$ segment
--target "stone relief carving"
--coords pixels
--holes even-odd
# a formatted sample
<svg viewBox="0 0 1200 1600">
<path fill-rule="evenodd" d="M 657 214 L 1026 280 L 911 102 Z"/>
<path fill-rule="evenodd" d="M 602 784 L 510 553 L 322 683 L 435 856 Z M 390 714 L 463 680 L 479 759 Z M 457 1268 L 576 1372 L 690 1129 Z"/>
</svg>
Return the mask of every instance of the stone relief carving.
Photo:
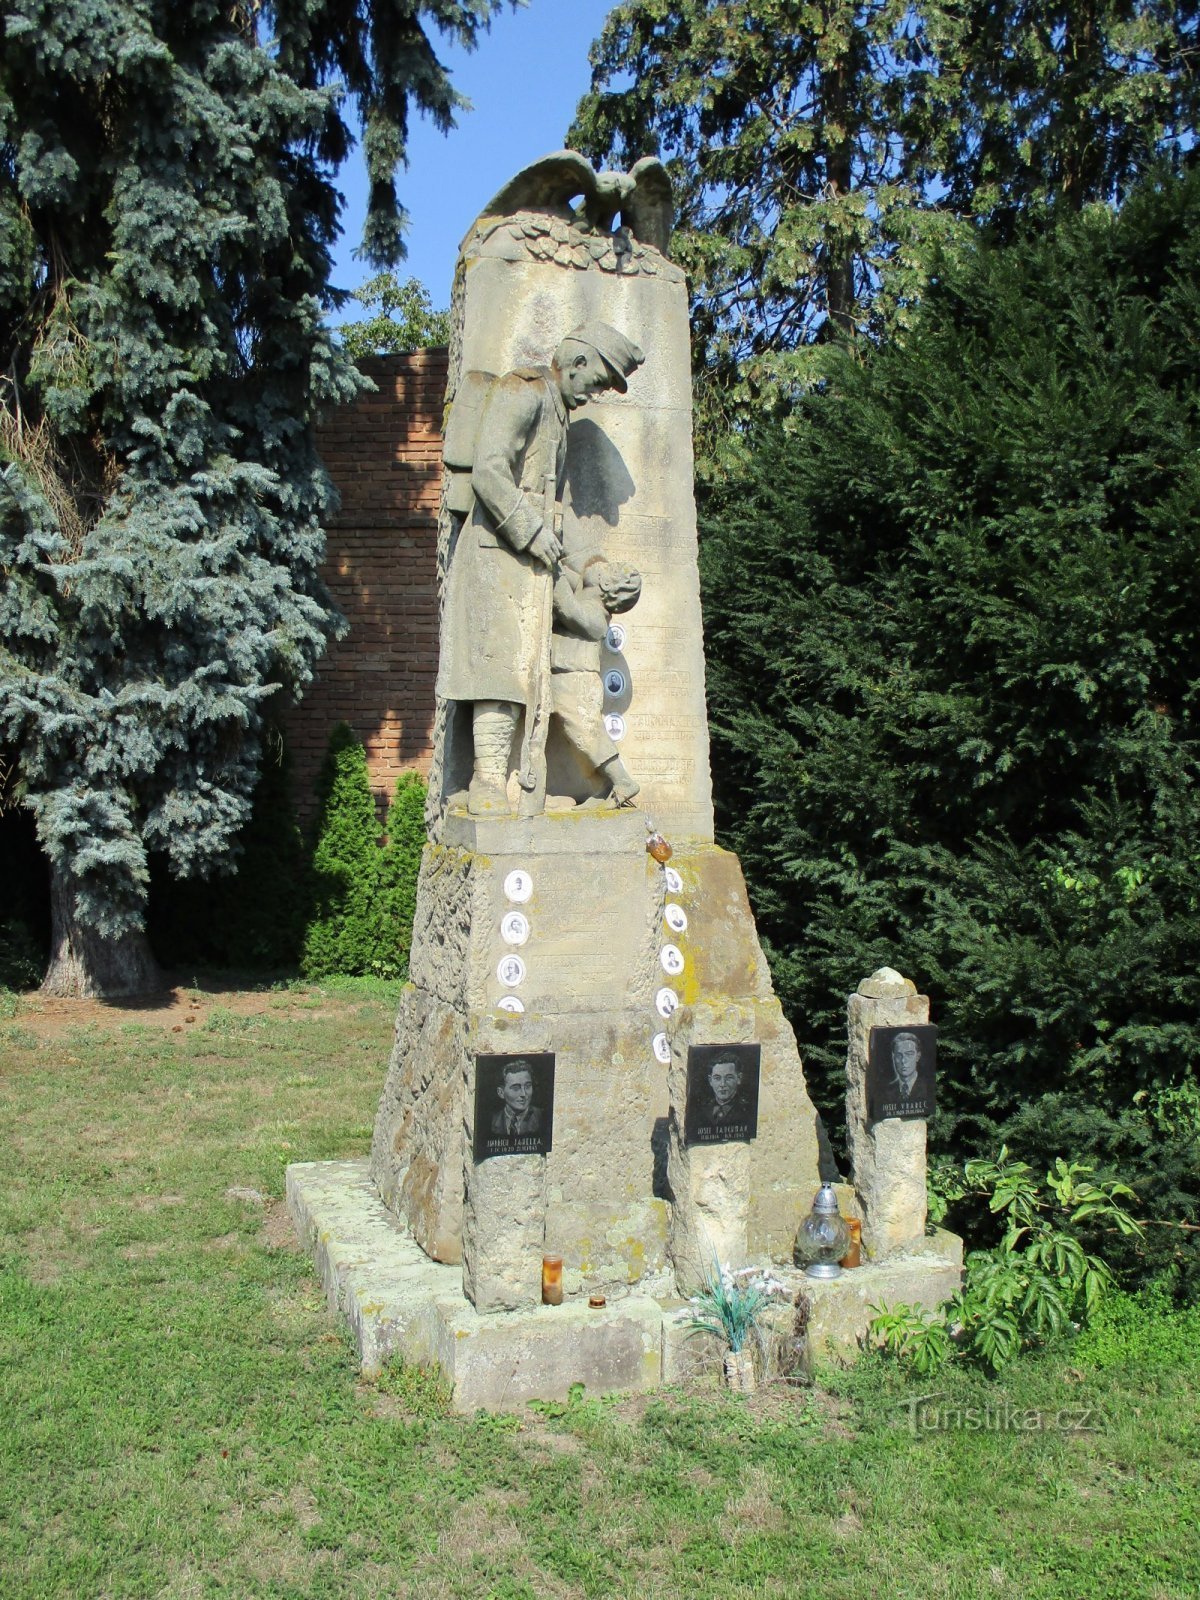
<svg viewBox="0 0 1200 1600">
<path fill-rule="evenodd" d="M 629 803 L 637 791 L 609 743 L 586 738 L 580 726 L 582 684 L 553 685 L 551 635 L 557 611 L 565 638 L 603 639 L 610 615 L 635 603 L 641 582 L 626 570 L 575 572 L 563 562 L 561 499 L 570 416 L 608 388 L 625 393 L 629 377 L 645 359 L 642 350 L 609 324 L 594 319 L 572 330 L 559 344 L 549 366 L 521 367 L 498 377 L 483 373 L 466 374 L 447 422 L 444 458 L 450 478 L 446 505 L 462 517 L 446 579 L 437 695 L 469 714 L 473 770 L 466 798 L 471 815 L 509 814 L 507 787 L 515 732 L 523 710 L 524 732 L 518 766 L 521 816 L 532 816 L 545 809 L 546 739 L 550 715 L 557 711 L 569 740 L 607 776 L 616 804 Z M 599 674 L 598 644 L 594 664 L 559 668 L 564 680 Z"/>
</svg>

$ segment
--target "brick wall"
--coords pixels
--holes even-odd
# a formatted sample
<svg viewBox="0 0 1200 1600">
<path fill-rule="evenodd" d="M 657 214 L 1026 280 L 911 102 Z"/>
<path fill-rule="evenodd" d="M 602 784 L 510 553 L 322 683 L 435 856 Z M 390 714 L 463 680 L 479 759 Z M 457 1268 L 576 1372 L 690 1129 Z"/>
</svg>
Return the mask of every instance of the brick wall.
<svg viewBox="0 0 1200 1600">
<path fill-rule="evenodd" d="M 361 362 L 378 389 L 333 415 L 318 432 L 318 446 L 341 496 L 341 509 L 329 527 L 325 579 L 350 626 L 347 635 L 329 649 L 304 700 L 287 714 L 287 730 L 294 763 L 297 801 L 302 816 L 311 812 L 313 785 L 333 726 L 344 719 L 366 746 L 371 783 L 382 811 L 402 769 L 428 771 L 438 650 L 435 558 L 441 475 L 441 420 L 447 372 L 447 350 L 435 349 Z"/>
</svg>

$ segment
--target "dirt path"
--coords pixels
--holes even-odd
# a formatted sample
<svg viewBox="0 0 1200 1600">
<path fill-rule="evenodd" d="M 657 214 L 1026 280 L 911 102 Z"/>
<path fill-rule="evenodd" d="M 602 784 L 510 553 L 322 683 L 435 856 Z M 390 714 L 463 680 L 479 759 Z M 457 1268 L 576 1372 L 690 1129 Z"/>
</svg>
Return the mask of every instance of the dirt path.
<svg viewBox="0 0 1200 1600">
<path fill-rule="evenodd" d="M 74 1029 L 100 1028 L 111 1031 L 129 1022 L 171 1030 L 199 1025 L 218 1008 L 237 1015 L 269 1015 L 285 1018 L 300 1011 L 311 1018 L 336 1014 L 342 1002 L 317 988 L 252 987 L 227 989 L 202 978 L 192 981 L 180 981 L 161 991 L 116 1001 L 53 998 L 33 991 L 20 996 L 18 1014 L 21 1025 L 40 1037 L 54 1039 Z"/>
</svg>

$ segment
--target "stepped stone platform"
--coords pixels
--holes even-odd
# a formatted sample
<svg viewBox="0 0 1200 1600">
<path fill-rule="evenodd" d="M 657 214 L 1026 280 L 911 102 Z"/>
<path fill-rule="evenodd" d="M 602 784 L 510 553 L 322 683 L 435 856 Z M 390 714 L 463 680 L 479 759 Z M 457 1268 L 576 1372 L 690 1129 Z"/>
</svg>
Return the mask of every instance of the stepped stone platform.
<svg viewBox="0 0 1200 1600">
<path fill-rule="evenodd" d="M 530 1400 L 563 1400 L 577 1382 L 592 1394 L 649 1390 L 676 1383 L 719 1380 L 722 1353 L 714 1340 L 685 1327 L 685 1304 L 676 1296 L 670 1271 L 641 1279 L 623 1296 L 610 1295 L 603 1309 L 591 1309 L 584 1294 L 559 1306 L 480 1314 L 463 1296 L 461 1267 L 432 1261 L 382 1201 L 363 1160 L 292 1164 L 287 1170 L 287 1204 L 303 1243 L 311 1251 L 332 1312 L 347 1318 L 365 1373 L 376 1373 L 391 1359 L 440 1368 L 451 1385 L 454 1407 L 461 1412 L 510 1410 Z M 871 1263 L 824 1283 L 793 1269 L 772 1268 L 789 1288 L 768 1323 L 763 1362 L 767 1376 L 786 1375 L 811 1363 L 850 1357 L 867 1334 L 873 1306 L 902 1301 L 932 1308 L 954 1293 L 960 1280 L 962 1241 L 940 1230 L 880 1263 Z M 807 1297 L 803 1349 L 798 1348 L 795 1296 L 802 1289 Z"/>
</svg>

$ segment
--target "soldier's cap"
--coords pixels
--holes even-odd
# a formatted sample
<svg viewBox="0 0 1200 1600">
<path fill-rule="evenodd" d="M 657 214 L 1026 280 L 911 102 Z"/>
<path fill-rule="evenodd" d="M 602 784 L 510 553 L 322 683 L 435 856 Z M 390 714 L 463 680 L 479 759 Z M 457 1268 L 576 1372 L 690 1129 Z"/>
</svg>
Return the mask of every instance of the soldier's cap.
<svg viewBox="0 0 1200 1600">
<path fill-rule="evenodd" d="M 645 361 L 645 355 L 639 346 L 609 324 L 593 319 L 571 330 L 566 338 L 587 345 L 600 355 L 610 375 L 612 387 L 622 394 L 628 390 L 627 378 Z"/>
</svg>

